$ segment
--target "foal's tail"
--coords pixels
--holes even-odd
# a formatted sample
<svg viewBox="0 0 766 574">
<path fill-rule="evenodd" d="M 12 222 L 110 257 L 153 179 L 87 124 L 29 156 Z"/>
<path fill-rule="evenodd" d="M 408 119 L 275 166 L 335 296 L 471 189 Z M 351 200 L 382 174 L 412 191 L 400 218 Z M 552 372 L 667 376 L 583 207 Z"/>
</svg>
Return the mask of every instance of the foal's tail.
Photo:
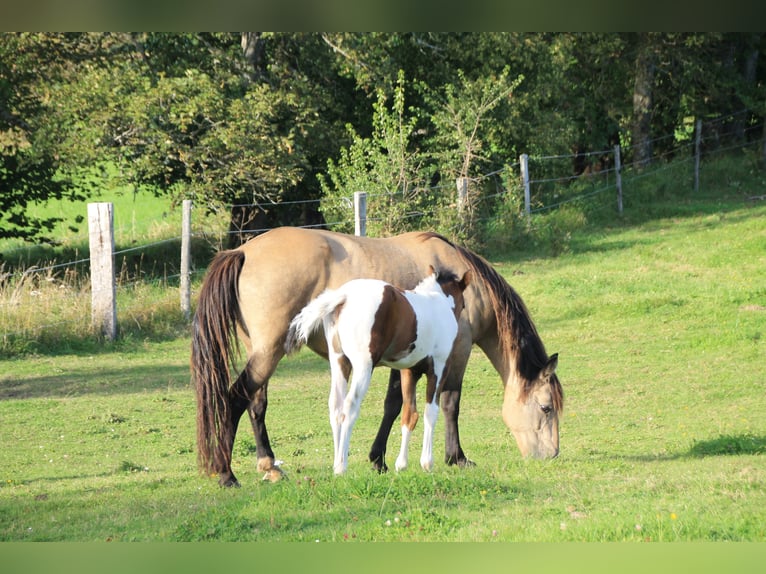
<svg viewBox="0 0 766 574">
<path fill-rule="evenodd" d="M 294 317 L 289 326 L 285 343 L 285 349 L 288 354 L 298 350 L 322 324 L 325 317 L 334 312 L 336 308 L 344 303 L 346 299 L 346 294 L 340 290 L 327 290 L 309 303 Z"/>
<path fill-rule="evenodd" d="M 230 445 L 233 438 L 233 427 L 229 407 L 230 367 L 237 349 L 235 336 L 237 324 L 243 325 L 238 297 L 238 283 L 245 256 L 242 251 L 230 250 L 218 253 L 213 260 L 201 288 L 197 309 L 194 317 L 192 333 L 191 366 L 192 379 L 195 384 L 197 403 L 197 438 L 198 462 L 201 469 L 209 474 L 226 468 L 230 465 L 231 451 L 224 445 Z"/>
</svg>

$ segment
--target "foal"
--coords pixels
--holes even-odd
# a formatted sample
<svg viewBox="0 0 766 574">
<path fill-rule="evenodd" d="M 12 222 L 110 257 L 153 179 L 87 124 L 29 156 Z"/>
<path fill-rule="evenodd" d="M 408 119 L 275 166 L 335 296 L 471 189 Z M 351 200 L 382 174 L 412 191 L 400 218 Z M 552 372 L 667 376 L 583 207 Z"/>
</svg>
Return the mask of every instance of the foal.
<svg viewBox="0 0 766 574">
<path fill-rule="evenodd" d="M 349 281 L 336 290 L 327 290 L 307 305 L 291 322 L 285 344 L 288 353 L 297 349 L 323 324 L 331 370 L 331 389 L 328 403 L 334 444 L 334 473 L 341 474 L 346 470 L 351 431 L 358 416 L 362 400 L 368 390 L 373 368 L 379 364 L 401 370 L 402 392 L 404 400 L 402 416 L 402 445 L 396 464 L 397 471 L 406 468 L 409 437 L 418 419 L 415 402 L 415 384 L 420 373 L 425 372 L 427 376 L 427 401 L 421 466 L 428 471 L 433 467 L 433 431 L 439 411 L 439 388 L 458 330 L 458 319 L 464 306 L 463 293 L 470 281 L 470 270 L 460 280 L 452 273 L 437 274 L 431 266 L 428 275 L 412 291 L 403 291 L 386 282 L 373 279 L 358 279 Z M 352 370 L 353 375 L 347 395 L 346 386 Z"/>
</svg>

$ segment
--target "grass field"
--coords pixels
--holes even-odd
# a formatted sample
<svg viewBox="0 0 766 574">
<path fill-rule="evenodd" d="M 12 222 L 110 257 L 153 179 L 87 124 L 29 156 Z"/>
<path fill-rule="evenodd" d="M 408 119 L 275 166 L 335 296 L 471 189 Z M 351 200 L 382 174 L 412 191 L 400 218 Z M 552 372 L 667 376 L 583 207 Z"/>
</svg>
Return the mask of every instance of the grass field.
<svg viewBox="0 0 766 574">
<path fill-rule="evenodd" d="M 263 482 L 255 467 L 254 443 L 244 420 L 234 452 L 234 466 L 243 488 L 225 491 L 197 473 L 194 445 L 194 401 L 188 378 L 189 336 L 137 337 L 106 348 L 44 349 L 0 361 L 0 541 L 213 541 L 766 541 L 766 206 L 711 198 L 686 203 L 675 216 L 576 232 L 567 253 L 553 259 L 513 254 L 494 255 L 491 260 L 524 298 L 549 351 L 560 353 L 559 373 L 566 393 L 559 459 L 545 462 L 522 460 L 500 417 L 501 383 L 486 359 L 476 350 L 465 380 L 460 422 L 462 444 L 476 467 L 460 470 L 439 463 L 430 475 L 415 468 L 402 473 L 373 474 L 365 458 L 378 423 L 386 372 L 377 372 L 353 435 L 348 475 L 334 478 L 331 467 L 332 441 L 325 408 L 330 375 L 326 363 L 305 351 L 283 362 L 270 386 L 269 427 L 274 448 L 288 478 L 277 484 Z M 435 453 L 443 453 L 442 422 L 437 425 Z M 388 450 L 396 452 L 399 432 L 393 433 Z M 419 450 L 418 432 L 410 449 Z"/>
</svg>

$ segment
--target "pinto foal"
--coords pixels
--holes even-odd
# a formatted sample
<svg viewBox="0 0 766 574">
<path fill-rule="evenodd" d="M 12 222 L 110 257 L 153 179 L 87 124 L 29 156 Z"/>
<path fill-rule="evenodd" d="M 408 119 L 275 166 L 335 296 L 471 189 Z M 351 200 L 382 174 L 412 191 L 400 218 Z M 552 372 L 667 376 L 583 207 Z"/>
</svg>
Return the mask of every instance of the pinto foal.
<svg viewBox="0 0 766 574">
<path fill-rule="evenodd" d="M 411 291 L 401 290 L 386 282 L 374 279 L 357 279 L 349 281 L 336 290 L 327 290 L 308 304 L 291 322 L 285 344 L 288 353 L 298 349 L 322 324 L 326 340 L 331 370 L 331 389 L 328 403 L 334 444 L 334 473 L 341 474 L 346 470 L 351 431 L 357 419 L 363 398 L 368 390 L 373 369 L 378 364 L 401 370 L 403 403 L 402 422 L 402 444 L 396 463 L 396 470 L 406 469 L 409 438 L 418 420 L 415 398 L 415 386 L 420 373 L 426 372 L 427 380 L 425 422 L 421 466 L 428 471 L 433 467 L 433 430 L 438 416 L 440 384 L 458 331 L 458 319 L 464 307 L 463 292 L 470 281 L 470 270 L 460 280 L 452 273 L 437 273 L 430 267 L 430 274 Z M 352 378 L 347 394 L 346 385 L 351 373 Z"/>
</svg>

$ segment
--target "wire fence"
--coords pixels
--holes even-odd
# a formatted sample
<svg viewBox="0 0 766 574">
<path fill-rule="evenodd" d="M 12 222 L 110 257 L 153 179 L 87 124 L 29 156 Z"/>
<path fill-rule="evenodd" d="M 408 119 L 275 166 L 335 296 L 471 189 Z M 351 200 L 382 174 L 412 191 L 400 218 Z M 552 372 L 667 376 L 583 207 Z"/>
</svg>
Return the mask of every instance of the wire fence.
<svg viewBox="0 0 766 574">
<path fill-rule="evenodd" d="M 750 147 L 766 154 L 764 123 L 747 123 L 750 113 L 745 110 L 726 116 L 704 120 L 698 141 L 675 134 L 662 135 L 648 143 L 657 150 L 648 166 L 631 159 L 618 170 L 615 161 L 615 149 L 609 149 L 568 154 L 529 156 L 529 203 L 526 210 L 530 216 L 553 211 L 571 203 L 588 204 L 595 210 L 606 210 L 615 206 L 619 174 L 626 189 L 643 179 L 659 175 L 668 170 L 685 170 L 687 176 L 691 174 L 689 166 L 695 162 L 695 151 L 706 159 Z M 82 257 L 70 261 L 5 272 L 0 267 L 0 319 L 5 310 L 17 304 L 20 287 L 34 276 L 53 281 L 62 274 L 82 275 L 80 282 L 86 285 L 91 257 Z M 493 210 L 498 201 L 524 193 L 520 172 L 521 162 L 513 162 L 504 167 L 470 179 L 470 184 L 483 190 L 472 207 L 477 214 L 475 220 L 481 222 L 495 217 Z M 117 286 L 118 295 L 140 285 L 153 284 L 167 286 L 181 280 L 181 272 L 172 272 L 146 279 L 141 273 L 122 273 Z M 225 205 L 220 208 L 230 213 L 233 208 L 252 209 L 282 209 L 298 205 L 319 213 L 322 200 L 311 199 L 280 202 L 266 202 Z M 269 227 L 211 232 L 198 226 L 192 229 L 192 237 L 222 245 L 228 235 L 245 233 L 255 235 L 268 231 Z M 113 256 L 118 259 L 181 242 L 181 234 L 151 242 L 115 250 Z M 6 326 L 0 337 L 0 341 L 27 335 L 61 325 L 62 321 L 52 321 L 15 330 Z M 300 225 L 306 228 L 327 228 L 350 227 L 355 219 L 353 198 L 349 195 L 347 219 Z M 458 194 L 453 184 L 441 184 L 424 189 L 419 193 L 442 197 L 447 194 Z M 420 208 L 397 215 L 404 220 L 421 221 L 436 214 Z M 633 157 L 633 145 L 624 145 L 620 148 L 624 157 Z M 369 222 L 379 221 L 383 218 L 372 213 L 364 215 Z M 437 209 L 439 201 L 427 201 L 427 209 Z M 198 278 L 205 269 L 191 269 L 190 273 Z M 731 137 L 734 123 L 739 131 Z M 369 194 L 372 199 L 384 194 Z"/>
</svg>

